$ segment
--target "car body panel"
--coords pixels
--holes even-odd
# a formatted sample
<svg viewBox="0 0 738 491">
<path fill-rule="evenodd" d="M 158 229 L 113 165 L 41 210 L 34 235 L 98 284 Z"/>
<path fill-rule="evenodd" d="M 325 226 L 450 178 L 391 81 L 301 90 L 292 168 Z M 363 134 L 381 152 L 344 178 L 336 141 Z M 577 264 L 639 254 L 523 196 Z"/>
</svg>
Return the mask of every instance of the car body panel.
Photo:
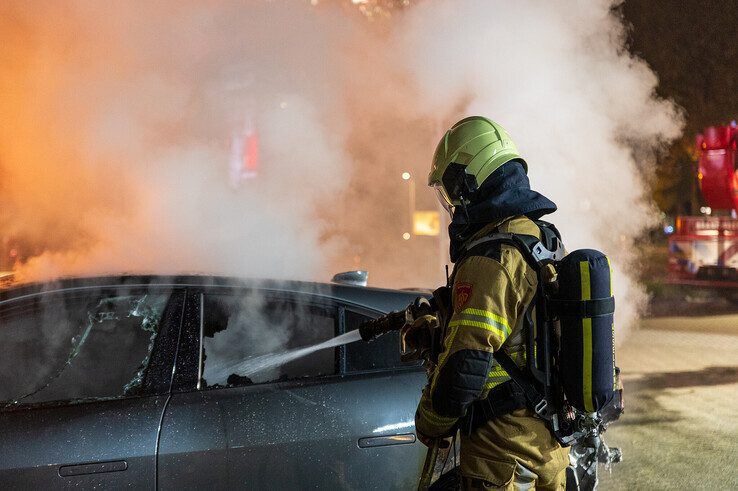
<svg viewBox="0 0 738 491">
<path fill-rule="evenodd" d="M 414 413 L 425 378 L 423 371 L 413 367 L 391 370 L 377 370 L 370 373 L 346 373 L 345 367 L 336 375 L 242 386 L 196 390 L 198 370 L 192 363 L 199 353 L 201 292 L 223 293 L 223 287 L 192 288 L 188 296 L 182 340 L 179 353 L 185 365 L 178 365 L 174 392 L 163 422 L 159 459 L 159 484 L 164 489 L 176 487 L 199 488 L 299 489 L 312 487 L 336 489 L 397 489 L 411 487 L 416 483 L 426 450 L 414 437 Z M 347 308 L 357 312 L 379 314 L 366 306 L 322 295 L 300 293 L 300 301 L 336 309 L 339 316 Z M 386 310 L 404 308 L 417 294 L 383 295 Z M 295 291 L 276 291 L 270 288 L 262 293 L 268 296 L 294 297 Z M 358 441 L 367 439 L 372 446 L 360 447 Z M 378 438 L 404 435 L 404 439 Z M 237 295 L 244 292 L 238 288 L 230 292 Z M 355 301 L 361 298 L 345 295 Z"/>
<path fill-rule="evenodd" d="M 167 396 L 154 396 L 26 410 L 19 410 L 0 413 L 0 453 L 4 456 L 0 461 L 0 480 L 4 488 L 79 489 L 133 487 L 137 489 L 155 489 L 156 451 L 158 430 Z M 101 462 L 122 464 L 123 470 L 120 465 L 100 466 Z M 98 464 L 97 468 L 91 468 L 88 464 Z"/>
<path fill-rule="evenodd" d="M 0 308 L 17 300 L 51 293 L 82 294 L 109 287 L 142 288 L 176 287 L 183 293 L 168 311 L 177 312 L 177 322 L 167 321 L 168 329 L 157 348 L 172 358 L 168 363 L 160 361 L 148 370 L 157 372 L 157 378 L 171 378 L 172 388 L 156 395 L 27 409 L 0 410 L 0 452 L 13 458 L 2 459 L 0 481 L 11 485 L 90 488 L 132 486 L 136 488 L 286 488 L 397 489 L 415 486 L 426 448 L 414 439 L 414 412 L 426 375 L 416 366 L 351 373 L 346 367 L 346 348 L 337 348 L 337 371 L 335 375 L 250 385 L 197 390 L 201 292 L 237 292 L 257 288 L 269 295 L 309 297 L 311 302 L 335 309 L 340 320 L 345 309 L 376 315 L 406 307 L 419 293 L 326 284 L 205 277 L 130 276 L 62 280 L 51 284 L 24 285 L 0 290 Z M 346 329 L 341 323 L 336 332 Z"/>
<path fill-rule="evenodd" d="M 424 447 L 414 439 L 414 417 L 418 386 L 424 382 L 424 375 L 415 370 L 389 375 L 337 377 L 327 382 L 286 387 L 276 387 L 269 384 L 175 394 L 169 404 L 162 431 L 159 481 L 162 488 L 257 489 L 407 489 L 416 483 L 425 453 Z M 361 448 L 358 441 L 364 438 L 406 434 L 412 437 L 408 443 Z"/>
<path fill-rule="evenodd" d="M 133 486 L 138 489 L 154 489 L 156 485 L 156 458 L 159 429 L 169 391 L 176 347 L 171 338 L 178 339 L 185 291 L 154 286 L 145 290 L 149 293 L 166 294 L 166 303 L 159 324 L 159 334 L 138 396 L 74 400 L 43 403 L 21 403 L 0 409 L 0 454 L 4 456 L 0 461 L 0 481 L 6 486 L 27 488 L 31 487 L 68 489 Z M 34 292 L 29 290 L 0 302 L 0 308 L 11 309 L 20 303 L 43 302 L 49 294 L 58 299 L 61 292 L 47 288 Z M 128 294 L 137 289 L 107 284 L 90 287 L 73 287 L 71 295 L 78 297 L 124 293 Z M 75 364 L 76 358 L 67 363 Z"/>
</svg>

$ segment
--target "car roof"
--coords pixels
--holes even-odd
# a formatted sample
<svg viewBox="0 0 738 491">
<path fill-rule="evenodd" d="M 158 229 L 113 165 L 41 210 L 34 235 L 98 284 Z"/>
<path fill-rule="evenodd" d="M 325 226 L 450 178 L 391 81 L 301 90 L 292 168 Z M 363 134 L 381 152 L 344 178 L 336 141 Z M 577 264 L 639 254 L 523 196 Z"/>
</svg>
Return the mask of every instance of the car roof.
<svg viewBox="0 0 738 491">
<path fill-rule="evenodd" d="M 61 293 L 91 289 L 110 288 L 128 288 L 156 286 L 226 288 L 247 288 L 310 295 L 352 304 L 384 312 L 404 308 L 423 292 L 398 290 L 327 283 L 287 280 L 255 279 L 208 275 L 116 275 L 111 276 L 77 277 L 60 279 L 51 281 L 11 285 L 0 289 L 0 305 L 5 302 L 52 293 Z"/>
</svg>

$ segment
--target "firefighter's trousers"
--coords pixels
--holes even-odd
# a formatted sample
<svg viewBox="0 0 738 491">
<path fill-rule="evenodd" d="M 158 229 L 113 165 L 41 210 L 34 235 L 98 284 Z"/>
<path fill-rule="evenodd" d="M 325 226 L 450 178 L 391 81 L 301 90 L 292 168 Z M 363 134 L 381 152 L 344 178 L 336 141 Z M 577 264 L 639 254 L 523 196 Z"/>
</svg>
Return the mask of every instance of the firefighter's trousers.
<svg viewBox="0 0 738 491">
<path fill-rule="evenodd" d="M 461 471 L 464 489 L 536 490 L 565 490 L 566 470 L 569 464 L 568 448 L 562 448 L 553 436 L 543 420 L 537 417 L 528 409 L 521 409 L 488 422 L 469 436 L 461 435 Z"/>
</svg>

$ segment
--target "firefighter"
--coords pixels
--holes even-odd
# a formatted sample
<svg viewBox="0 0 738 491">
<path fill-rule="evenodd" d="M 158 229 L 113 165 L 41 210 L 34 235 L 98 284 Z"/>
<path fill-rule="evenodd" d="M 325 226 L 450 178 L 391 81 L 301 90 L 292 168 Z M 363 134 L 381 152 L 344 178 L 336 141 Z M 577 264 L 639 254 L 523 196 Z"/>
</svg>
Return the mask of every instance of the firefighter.
<svg viewBox="0 0 738 491">
<path fill-rule="evenodd" d="M 512 140 L 500 125 L 486 118 L 474 116 L 460 121 L 447 131 L 436 149 L 429 181 L 453 219 L 449 227 L 450 256 L 454 269 L 449 282 L 451 297 L 447 315 L 439 320 L 445 331 L 443 346 L 422 395 L 415 418 L 418 439 L 426 445 L 460 431 L 460 470 L 463 487 L 469 489 L 564 489 L 565 472 L 569 462 L 567 448 L 562 448 L 543 421 L 526 404 L 524 396 L 491 354 L 504 349 L 518 366 L 525 367 L 526 353 L 523 334 L 527 310 L 536 294 L 537 277 L 516 248 L 494 243 L 481 253 L 468 254 L 470 247 L 480 238 L 496 232 L 541 235 L 540 227 L 533 221 L 556 210 L 556 204 L 530 188 L 526 163 L 520 156 Z M 487 402 L 496 414 L 488 418 L 477 411 L 474 425 L 469 424 L 474 408 Z"/>
</svg>

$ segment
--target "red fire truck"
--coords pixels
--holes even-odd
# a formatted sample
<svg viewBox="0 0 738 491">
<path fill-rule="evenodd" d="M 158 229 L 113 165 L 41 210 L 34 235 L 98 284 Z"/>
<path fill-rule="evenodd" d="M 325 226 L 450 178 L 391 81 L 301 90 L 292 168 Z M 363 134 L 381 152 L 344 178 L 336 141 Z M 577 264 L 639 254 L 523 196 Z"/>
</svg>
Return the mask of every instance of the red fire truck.
<svg viewBox="0 0 738 491">
<path fill-rule="evenodd" d="M 669 283 L 717 289 L 732 299 L 738 299 L 738 219 L 735 214 L 738 209 L 738 171 L 736 167 L 736 144 L 738 140 L 738 129 L 734 121 L 731 125 L 707 127 L 695 140 L 699 152 L 698 177 L 701 191 L 707 206 L 704 216 L 677 216 L 674 232 L 669 239 Z"/>
</svg>

